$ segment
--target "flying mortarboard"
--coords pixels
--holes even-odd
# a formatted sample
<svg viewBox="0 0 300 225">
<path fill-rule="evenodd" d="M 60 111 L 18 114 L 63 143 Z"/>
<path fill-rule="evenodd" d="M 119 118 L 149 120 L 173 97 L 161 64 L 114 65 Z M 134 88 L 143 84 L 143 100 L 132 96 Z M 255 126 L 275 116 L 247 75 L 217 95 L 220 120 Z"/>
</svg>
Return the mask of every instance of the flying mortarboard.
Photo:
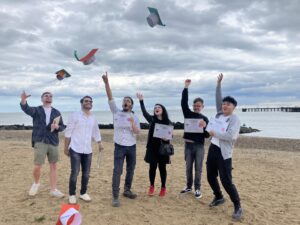
<svg viewBox="0 0 300 225">
<path fill-rule="evenodd" d="M 79 58 L 77 55 L 77 51 L 75 49 L 74 54 L 74 55 L 77 60 L 82 62 L 84 65 L 88 65 L 95 61 L 95 56 L 94 56 L 98 49 L 92 49 L 88 54 L 80 59 Z"/>
<path fill-rule="evenodd" d="M 163 24 L 160 17 L 157 9 L 156 8 L 148 7 L 148 9 L 150 13 L 151 14 L 147 17 L 147 21 L 150 27 L 153 27 L 158 24 L 158 25 L 165 26 L 165 24 Z"/>
<path fill-rule="evenodd" d="M 58 80 L 64 80 L 62 79 L 67 78 L 71 76 L 65 69 L 62 69 L 56 72 L 57 75 L 56 76 Z"/>
</svg>

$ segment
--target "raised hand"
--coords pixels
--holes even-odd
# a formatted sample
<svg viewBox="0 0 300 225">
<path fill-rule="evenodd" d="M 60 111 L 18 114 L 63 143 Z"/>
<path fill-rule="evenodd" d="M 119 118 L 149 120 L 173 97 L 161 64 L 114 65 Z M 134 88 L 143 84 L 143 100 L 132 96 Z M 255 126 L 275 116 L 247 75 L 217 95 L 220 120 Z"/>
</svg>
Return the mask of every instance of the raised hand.
<svg viewBox="0 0 300 225">
<path fill-rule="evenodd" d="M 223 74 L 221 72 L 218 76 L 217 81 L 218 84 L 221 84 L 223 78 Z"/>
<path fill-rule="evenodd" d="M 108 84 L 108 75 L 106 71 L 105 74 L 102 75 L 102 78 L 105 84 Z"/>
<path fill-rule="evenodd" d="M 191 80 L 190 79 L 186 79 L 185 82 L 185 88 L 188 88 L 191 83 Z"/>
<path fill-rule="evenodd" d="M 139 100 L 139 101 L 143 101 L 144 99 L 144 97 L 142 93 L 137 93 L 136 95 Z"/>
<path fill-rule="evenodd" d="M 27 100 L 27 98 L 31 96 L 32 95 L 27 95 L 25 91 L 24 90 L 21 94 L 21 100 L 22 104 L 25 104 Z"/>
</svg>

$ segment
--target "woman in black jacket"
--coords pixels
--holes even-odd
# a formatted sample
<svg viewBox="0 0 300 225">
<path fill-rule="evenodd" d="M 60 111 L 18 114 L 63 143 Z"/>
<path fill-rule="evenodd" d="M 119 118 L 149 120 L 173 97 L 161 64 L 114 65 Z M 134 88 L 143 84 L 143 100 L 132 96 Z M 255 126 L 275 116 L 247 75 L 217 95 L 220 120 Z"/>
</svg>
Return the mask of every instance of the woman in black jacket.
<svg viewBox="0 0 300 225">
<path fill-rule="evenodd" d="M 157 165 L 159 168 L 161 180 L 161 185 L 160 196 L 162 197 L 166 195 L 166 181 L 167 175 L 166 164 L 171 164 L 170 156 L 162 155 L 159 154 L 159 149 L 162 142 L 169 143 L 169 140 L 153 137 L 155 123 L 169 125 L 172 123 L 169 119 L 168 114 L 166 109 L 163 105 L 159 104 L 155 104 L 154 109 L 154 115 L 150 115 L 146 110 L 144 103 L 144 99 L 143 94 L 137 93 L 137 98 L 139 99 L 141 108 L 143 115 L 150 125 L 149 130 L 145 158 L 144 157 L 145 162 L 149 163 L 149 173 L 150 185 L 148 193 L 149 197 L 150 196 L 154 195 L 155 188 L 154 187 L 156 173 Z"/>
</svg>

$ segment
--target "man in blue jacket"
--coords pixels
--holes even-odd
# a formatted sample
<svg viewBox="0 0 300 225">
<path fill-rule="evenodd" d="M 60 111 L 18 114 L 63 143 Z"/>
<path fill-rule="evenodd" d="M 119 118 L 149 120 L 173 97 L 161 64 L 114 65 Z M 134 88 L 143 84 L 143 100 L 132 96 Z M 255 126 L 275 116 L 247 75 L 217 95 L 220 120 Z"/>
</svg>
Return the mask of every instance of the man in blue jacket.
<svg viewBox="0 0 300 225">
<path fill-rule="evenodd" d="M 222 185 L 230 197 L 230 198 L 234 205 L 234 211 L 232 215 L 233 219 L 241 219 L 243 213 L 238 192 L 232 180 L 232 157 L 234 144 L 238 137 L 240 128 L 240 121 L 238 117 L 234 112 L 237 102 L 233 97 L 229 96 L 222 98 L 221 87 L 221 82 L 223 78 L 223 74 L 219 74 L 216 91 L 216 106 L 217 110 L 216 121 L 222 126 L 212 126 L 208 125 L 207 130 L 212 138 L 207 157 L 207 178 L 215 196 L 213 200 L 209 205 L 210 207 L 214 207 L 224 203 L 224 199 L 217 178 L 219 173 Z"/>
<path fill-rule="evenodd" d="M 23 92 L 21 95 L 21 100 L 20 104 L 21 108 L 27 115 L 31 116 L 33 120 L 32 143 L 32 147 L 34 147 L 34 162 L 33 175 L 34 181 L 29 192 L 29 196 L 35 196 L 37 193 L 40 185 L 39 182 L 41 174 L 41 169 L 47 155 L 50 167 L 50 184 L 51 188 L 50 195 L 56 197 L 60 198 L 65 195 L 56 188 L 57 180 L 57 175 L 56 164 L 59 159 L 59 154 L 58 149 L 59 141 L 58 132 L 63 131 L 65 128 L 60 112 L 56 108 L 51 107 L 52 101 L 52 94 L 49 92 L 44 92 L 41 96 L 42 105 L 37 107 L 30 107 L 27 102 L 27 98 L 31 96 Z"/>
</svg>

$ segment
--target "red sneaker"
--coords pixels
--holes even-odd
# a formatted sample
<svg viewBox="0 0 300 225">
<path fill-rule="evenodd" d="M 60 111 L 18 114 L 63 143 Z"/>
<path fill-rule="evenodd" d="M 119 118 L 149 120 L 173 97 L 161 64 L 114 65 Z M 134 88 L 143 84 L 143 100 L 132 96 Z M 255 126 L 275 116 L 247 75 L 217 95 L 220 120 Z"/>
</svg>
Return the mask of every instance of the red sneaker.
<svg viewBox="0 0 300 225">
<path fill-rule="evenodd" d="M 149 189 L 148 194 L 149 196 L 153 196 L 154 194 L 155 189 L 154 186 L 150 186 Z"/>
<path fill-rule="evenodd" d="M 161 188 L 161 190 L 159 196 L 164 197 L 165 196 L 167 191 L 166 192 L 166 188 Z"/>
</svg>

